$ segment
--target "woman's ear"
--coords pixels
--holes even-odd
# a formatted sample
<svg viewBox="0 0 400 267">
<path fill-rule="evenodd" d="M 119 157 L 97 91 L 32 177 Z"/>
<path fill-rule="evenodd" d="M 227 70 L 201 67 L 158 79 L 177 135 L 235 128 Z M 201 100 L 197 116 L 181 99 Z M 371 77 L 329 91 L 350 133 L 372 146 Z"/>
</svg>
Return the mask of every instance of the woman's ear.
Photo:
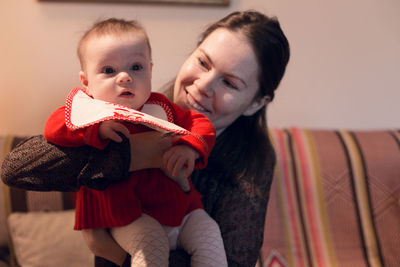
<svg viewBox="0 0 400 267">
<path fill-rule="evenodd" d="M 253 101 L 243 113 L 242 115 L 247 116 L 251 116 L 253 115 L 262 108 L 269 103 L 271 99 L 270 96 L 263 96 L 255 99 Z"/>
<path fill-rule="evenodd" d="M 88 85 L 88 80 L 84 72 L 84 71 L 81 70 L 79 73 L 79 75 L 80 81 L 82 85 L 85 88 L 83 89 L 87 89 Z"/>
</svg>

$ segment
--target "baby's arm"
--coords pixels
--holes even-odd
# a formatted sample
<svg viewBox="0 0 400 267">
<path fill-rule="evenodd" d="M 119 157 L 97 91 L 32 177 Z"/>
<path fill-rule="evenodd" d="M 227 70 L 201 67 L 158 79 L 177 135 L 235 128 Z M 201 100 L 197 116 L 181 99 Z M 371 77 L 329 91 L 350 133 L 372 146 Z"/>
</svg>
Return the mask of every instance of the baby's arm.
<svg viewBox="0 0 400 267">
<path fill-rule="evenodd" d="M 196 159 L 200 156 L 198 152 L 190 146 L 182 144 L 174 146 L 170 148 L 164 153 L 163 158 L 163 167 L 169 175 L 168 176 L 178 183 L 184 192 L 190 191 L 190 187 L 188 182 L 187 177 L 190 176 L 194 168 Z"/>
<path fill-rule="evenodd" d="M 65 121 L 65 106 L 58 109 L 50 115 L 45 125 L 44 136 L 47 141 L 60 146 L 69 147 L 75 147 L 87 145 L 100 149 L 104 149 L 108 144 L 108 140 L 112 140 L 118 142 L 122 142 L 122 138 L 117 134 L 120 133 L 129 138 L 129 130 L 122 124 L 116 121 L 107 121 L 92 125 L 88 127 L 73 130 L 68 128 Z"/>
<path fill-rule="evenodd" d="M 85 242 L 94 255 L 99 256 L 115 263 L 122 266 L 127 256 L 126 251 L 121 248 L 118 244 L 106 230 L 102 228 L 96 228 L 94 229 L 88 229 L 82 230 L 82 234 Z"/>
<path fill-rule="evenodd" d="M 66 125 L 65 120 L 65 105 L 52 113 L 49 117 L 45 125 L 44 132 L 44 136 L 47 141 L 60 146 L 67 147 L 77 147 L 85 145 L 87 140 L 91 139 L 90 137 L 93 133 L 94 127 L 90 127 L 82 129 L 74 130 L 69 129 Z"/>
</svg>

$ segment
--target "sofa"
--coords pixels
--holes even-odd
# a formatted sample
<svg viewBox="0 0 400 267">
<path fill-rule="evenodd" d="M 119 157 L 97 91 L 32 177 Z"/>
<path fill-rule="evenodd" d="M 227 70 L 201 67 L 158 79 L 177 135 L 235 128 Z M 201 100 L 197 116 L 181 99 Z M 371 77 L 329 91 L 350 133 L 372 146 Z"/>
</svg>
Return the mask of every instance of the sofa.
<svg viewBox="0 0 400 267">
<path fill-rule="evenodd" d="M 333 266 L 355 267 L 362 266 L 384 266 L 391 267 L 400 266 L 400 131 L 395 129 L 365 130 L 326 129 L 322 130 L 301 128 L 273 128 L 268 131 L 277 155 L 277 162 L 267 211 L 264 235 L 264 241 L 257 264 L 258 267 L 302 266 L 306 267 Z M 0 245 L 5 252 L 0 252 L 0 260 L 12 266 L 93 266 L 93 257 L 81 239 L 80 234 L 72 230 L 73 222 L 73 193 L 63 192 L 33 192 L 9 187 L 3 184 L 0 223 Z M 0 140 L 0 162 L 21 138 L 16 136 L 2 136 Z"/>
</svg>

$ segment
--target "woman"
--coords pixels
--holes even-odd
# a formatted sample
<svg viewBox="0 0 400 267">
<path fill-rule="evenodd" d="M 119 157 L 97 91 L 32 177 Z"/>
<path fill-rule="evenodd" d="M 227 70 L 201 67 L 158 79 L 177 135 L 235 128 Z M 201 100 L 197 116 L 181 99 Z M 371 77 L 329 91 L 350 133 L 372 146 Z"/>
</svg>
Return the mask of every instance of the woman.
<svg viewBox="0 0 400 267">
<path fill-rule="evenodd" d="M 274 94 L 284 74 L 290 55 L 288 42 L 277 20 L 254 11 L 233 12 L 224 18 L 208 27 L 201 37 L 197 47 L 182 66 L 171 89 L 174 102 L 186 109 L 193 109 L 204 114 L 211 120 L 217 131 L 217 140 L 206 168 L 193 172 L 191 179 L 195 187 L 203 196 L 203 204 L 205 209 L 219 224 L 223 238 L 229 266 L 255 266 L 262 243 L 265 216 L 275 161 L 275 155 L 267 135 L 266 114 L 267 104 L 274 99 Z M 39 137 L 35 137 L 18 148 L 10 155 L 3 168 L 3 181 L 10 185 L 32 190 L 75 190 L 82 184 L 102 189 L 113 181 L 127 176 L 128 169 L 132 170 L 150 167 L 160 167 L 160 156 L 164 148 L 170 146 L 170 141 L 154 133 L 152 136 L 133 136 L 130 140 L 130 145 L 113 143 L 100 153 L 89 148 L 79 149 L 68 149 L 56 147 L 46 143 Z M 170 258 L 171 265 L 188 259 L 183 253 L 175 251 Z M 149 144 L 145 151 L 136 151 L 135 142 L 140 142 L 142 149 L 146 140 Z M 57 174 L 57 182 L 52 182 L 53 174 Z M 49 175 L 43 176 L 43 170 L 48 170 Z M 24 152 L 24 160 L 17 156 Z M 102 259 L 97 258 L 98 266 Z M 67 168 L 69 176 L 64 173 Z M 30 167 L 28 163 L 36 164 Z"/>
</svg>

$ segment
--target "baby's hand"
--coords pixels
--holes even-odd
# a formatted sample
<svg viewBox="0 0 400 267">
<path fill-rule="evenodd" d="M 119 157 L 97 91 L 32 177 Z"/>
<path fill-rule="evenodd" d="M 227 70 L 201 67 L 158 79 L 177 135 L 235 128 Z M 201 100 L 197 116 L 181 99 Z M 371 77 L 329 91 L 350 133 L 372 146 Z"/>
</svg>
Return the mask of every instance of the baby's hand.
<svg viewBox="0 0 400 267">
<path fill-rule="evenodd" d="M 199 156 L 198 152 L 189 146 L 185 145 L 177 145 L 170 148 L 164 153 L 163 158 L 163 166 L 166 170 L 171 176 L 176 177 L 182 173 L 183 170 L 183 176 L 187 177 L 191 174 L 194 168 L 195 161 Z"/>
<path fill-rule="evenodd" d="M 186 176 L 185 175 L 185 169 L 182 170 L 177 176 L 173 176 L 167 171 L 163 169 L 163 170 L 166 175 L 167 176 L 179 185 L 181 189 L 185 192 L 189 192 L 191 190 L 189 182 Z"/>
<path fill-rule="evenodd" d="M 122 124 L 116 121 L 110 120 L 109 121 L 105 121 L 100 124 L 99 129 L 99 137 L 104 140 L 104 139 L 108 139 L 112 140 L 116 142 L 122 142 L 122 137 L 117 133 L 122 133 L 125 137 L 129 138 L 130 133 L 128 129 Z"/>
</svg>

